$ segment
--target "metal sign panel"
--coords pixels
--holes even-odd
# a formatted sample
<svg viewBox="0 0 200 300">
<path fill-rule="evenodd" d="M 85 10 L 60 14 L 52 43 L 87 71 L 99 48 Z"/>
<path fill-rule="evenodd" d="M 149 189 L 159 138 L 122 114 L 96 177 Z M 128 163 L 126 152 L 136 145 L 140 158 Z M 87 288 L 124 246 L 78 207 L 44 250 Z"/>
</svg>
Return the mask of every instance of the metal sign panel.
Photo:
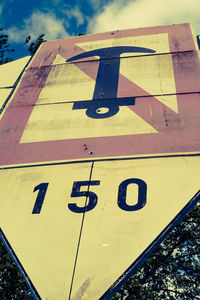
<svg viewBox="0 0 200 300">
<path fill-rule="evenodd" d="M 1 138 L 6 146 L 0 160 L 1 165 L 44 162 L 77 159 L 91 159 L 91 152 L 95 153 L 95 157 L 106 157 L 130 155 L 141 155 L 186 152 L 191 153 L 199 150 L 198 135 L 199 119 L 198 115 L 199 99 L 198 89 L 199 83 L 199 57 L 189 24 L 169 26 L 92 35 L 51 42 L 43 44 L 24 76 L 1 122 L 1 127 L 9 129 L 12 133 L 8 135 L 6 131 L 1 131 Z M 190 100 L 190 109 L 187 108 Z M 101 53 L 96 53 L 101 49 Z"/>
<path fill-rule="evenodd" d="M 112 32 L 85 36 L 44 43 L 25 72 L 0 121 L 1 151 L 0 163 L 1 205 L 0 215 L 2 239 L 7 246 L 32 290 L 35 299 L 69 300 L 88 299 L 109 299 L 120 285 L 139 267 L 166 235 L 184 216 L 199 199 L 199 185 L 197 173 L 199 168 L 199 151 L 200 145 L 198 136 L 199 120 L 198 111 L 200 106 L 199 91 L 199 55 L 189 24 L 176 25 Z"/>
<path fill-rule="evenodd" d="M 0 88 L 13 87 L 16 81 L 20 75 L 24 68 L 27 64 L 31 57 L 32 56 L 27 56 L 20 59 L 18 59 L 14 61 L 9 62 L 0 66 L 0 73 L 1 79 L 0 84 Z"/>
<path fill-rule="evenodd" d="M 4 104 L 6 100 L 12 91 L 15 83 L 23 70 L 30 59 L 30 55 L 26 57 L 22 58 L 15 61 L 10 62 L 0 66 L 0 79 L 1 77 L 0 86 L 0 111 L 2 111 L 2 107 Z"/>
</svg>

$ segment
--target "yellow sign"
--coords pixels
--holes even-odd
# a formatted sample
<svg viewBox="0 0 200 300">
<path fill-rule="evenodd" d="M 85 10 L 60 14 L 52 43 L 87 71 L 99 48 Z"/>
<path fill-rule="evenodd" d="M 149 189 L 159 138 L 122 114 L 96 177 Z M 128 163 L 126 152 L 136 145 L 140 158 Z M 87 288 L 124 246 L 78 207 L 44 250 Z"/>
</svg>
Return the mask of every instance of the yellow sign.
<svg viewBox="0 0 200 300">
<path fill-rule="evenodd" d="M 7 99 L 9 95 L 13 89 L 14 85 L 20 74 L 23 70 L 26 65 L 30 59 L 30 55 L 26 57 L 22 58 L 15 61 L 10 62 L 0 66 L 0 79 L 1 77 L 0 84 L 0 111 L 2 111 L 2 107 Z M 1 115 L 0 117 L 1 119 Z"/>
<path fill-rule="evenodd" d="M 2 170 L 0 174 L 1 189 L 0 196 L 2 200 L 0 214 L 1 228 L 28 276 L 30 281 L 42 299 L 61 300 L 70 299 L 74 300 L 85 299 L 99 299 L 122 274 L 132 272 L 131 265 L 142 254 L 148 246 L 154 247 L 158 237 L 162 239 L 170 223 L 187 204 L 199 190 L 199 180 L 198 171 L 200 167 L 200 161 L 198 157 L 170 157 L 168 158 L 151 158 L 144 160 L 130 159 L 89 163 L 81 163 Z M 192 182 L 187 178 L 193 178 Z"/>
<path fill-rule="evenodd" d="M 135 272 L 170 231 L 198 201 L 200 196 L 198 174 L 200 166 L 199 119 L 200 100 L 199 87 L 200 69 L 199 54 L 189 24 L 129 30 L 91 35 L 44 43 L 37 52 L 28 68 L 24 72 L 11 98 L 6 100 L 7 105 L 0 120 L 0 197 L 1 201 L 0 214 L 0 233 L 3 241 L 11 253 L 37 300 L 83 300 L 110 299 L 122 283 Z"/>
</svg>

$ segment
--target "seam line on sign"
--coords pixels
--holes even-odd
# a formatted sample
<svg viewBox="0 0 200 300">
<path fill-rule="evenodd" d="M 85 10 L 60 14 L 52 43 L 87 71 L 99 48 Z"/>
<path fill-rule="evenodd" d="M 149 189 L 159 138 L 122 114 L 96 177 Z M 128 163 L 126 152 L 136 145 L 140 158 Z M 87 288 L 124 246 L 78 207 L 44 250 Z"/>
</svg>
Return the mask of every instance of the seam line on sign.
<svg viewBox="0 0 200 300">
<path fill-rule="evenodd" d="M 16 89 L 17 86 L 25 70 L 29 64 L 32 59 L 32 57 L 30 57 L 30 58 L 23 69 L 22 70 L 20 74 L 16 80 L 12 88 L 13 88 L 7 98 L 4 102 L 2 106 L 0 108 L 0 116 L 1 114 L 5 108 L 11 97 Z"/>
<path fill-rule="evenodd" d="M 192 154 L 175 154 L 169 155 L 171 154 L 165 155 L 161 155 L 143 156 L 137 157 L 113 158 L 107 158 L 109 159 L 104 158 L 96 159 L 89 160 L 89 159 L 73 161 L 63 162 L 49 163 L 39 164 L 21 165 L 6 167 L 0 167 L 0 170 L 18 169 L 23 168 L 36 167 L 40 167 L 58 165 L 65 165 L 70 164 L 85 163 L 109 161 L 128 160 L 150 159 L 159 158 L 168 158 L 173 157 L 171 158 L 180 157 L 195 157 L 200 156 L 200 153 L 196 153 Z"/>
<path fill-rule="evenodd" d="M 12 86 L 0 87 L 0 89 L 7 89 L 14 88 L 14 85 Z"/>
<path fill-rule="evenodd" d="M 142 253 L 126 270 L 112 285 L 99 299 L 100 300 L 110 300 L 114 295 L 130 277 L 132 275 L 136 273 L 136 272 L 158 247 L 161 243 L 166 237 L 173 229 L 176 226 L 180 223 L 183 219 L 200 200 L 200 189 L 182 209 L 173 219 L 161 232 L 153 241 Z"/>
<path fill-rule="evenodd" d="M 85 60 L 74 62 L 69 62 L 57 64 L 53 64 L 41 66 L 37 66 L 27 69 L 26 72 L 28 71 L 32 71 L 33 70 L 47 67 L 52 66 L 66 65 L 75 64 L 91 62 L 100 61 L 105 60 L 118 59 L 117 57 L 104 57 L 106 58 L 98 59 Z M 155 51 L 155 54 L 137 55 L 126 56 L 120 57 L 120 60 L 121 59 L 132 58 L 136 57 L 140 57 L 160 55 L 169 55 L 183 53 L 193 52 L 197 52 L 197 50 L 186 50 L 182 51 L 175 51 L 171 52 L 157 53 Z M 86 52 L 88 51 L 83 51 Z"/>
<path fill-rule="evenodd" d="M 7 250 L 10 256 L 14 262 L 18 269 L 21 274 L 25 280 L 26 283 L 31 292 L 34 299 L 37 300 L 42 300 L 42 299 L 38 293 L 32 282 L 26 272 L 22 265 L 17 256 L 12 248 L 12 247 L 6 237 L 2 229 L 0 227 L 0 238 L 2 242 Z"/>
<path fill-rule="evenodd" d="M 88 198 L 88 195 L 87 195 L 85 200 L 85 205 L 83 214 L 81 224 L 79 236 L 77 248 L 76 253 L 74 264 L 74 266 L 72 276 L 70 288 L 69 294 L 69 298 L 68 299 L 70 300 L 71 298 L 71 296 L 73 285 L 75 274 L 77 262 L 79 251 L 81 239 L 83 230 L 83 226 L 85 217 L 85 210 Z M 89 183 L 87 189 L 87 193 L 88 194 L 90 186 L 90 185 L 92 174 L 94 163 L 94 161 L 92 161 L 90 172 L 89 179 Z"/>
<path fill-rule="evenodd" d="M 162 96 L 166 96 L 183 95 L 189 95 L 198 94 L 200 93 L 200 89 L 199 91 L 192 92 L 184 92 L 174 93 L 156 94 L 146 95 L 136 96 L 132 95 L 127 97 L 109 98 L 101 99 L 88 99 L 80 100 L 81 101 L 81 102 L 88 101 L 92 101 L 94 104 L 94 101 L 98 102 L 102 100 L 108 100 L 110 101 L 123 98 L 135 98 L 136 101 L 139 98 L 149 98 Z M 51 103 L 50 102 L 44 103 L 20 105 L 13 105 L 13 107 L 29 107 L 42 106 L 51 105 L 68 104 L 75 103 L 79 101 L 79 100 L 75 100 L 71 101 L 62 101 Z M 130 106 L 132 105 L 128 105 L 126 106 Z M 41 99 L 42 101 L 42 98 Z"/>
</svg>

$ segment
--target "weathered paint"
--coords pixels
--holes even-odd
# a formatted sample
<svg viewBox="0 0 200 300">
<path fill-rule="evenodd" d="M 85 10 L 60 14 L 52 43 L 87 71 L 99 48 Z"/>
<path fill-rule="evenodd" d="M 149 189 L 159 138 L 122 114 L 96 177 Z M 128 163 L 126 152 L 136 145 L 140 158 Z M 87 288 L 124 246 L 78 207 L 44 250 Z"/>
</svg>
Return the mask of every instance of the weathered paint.
<svg viewBox="0 0 200 300">
<path fill-rule="evenodd" d="M 176 25 L 120 31 L 84 36 L 45 43 L 40 47 L 31 64 L 26 70 L 1 117 L 0 126 L 0 181 L 1 185 L 0 194 L 2 200 L 0 214 L 2 239 L 11 252 L 32 290 L 35 299 L 59 299 L 80 300 L 109 299 L 119 286 L 139 267 L 166 235 L 183 217 L 200 198 L 198 177 L 200 148 L 199 135 L 200 122 L 199 117 L 200 99 L 199 88 L 200 70 L 198 49 L 189 24 Z"/>
<path fill-rule="evenodd" d="M 58 54 L 66 58 L 82 53 L 83 51 L 81 47 L 82 46 L 86 47 L 86 43 L 94 42 L 93 43 L 92 49 L 97 48 L 102 44 L 103 47 L 108 46 L 105 44 L 105 40 L 110 40 L 122 38 L 130 38 L 137 42 L 137 36 L 141 42 L 142 41 L 143 45 L 139 45 L 144 47 L 148 44 L 144 42 L 146 36 L 150 36 L 154 35 L 153 41 L 154 39 L 153 45 L 156 46 L 163 43 L 160 40 L 160 35 L 168 35 L 169 39 L 169 44 L 165 43 L 160 48 L 159 53 L 169 53 L 169 48 L 171 52 L 175 52 L 194 51 L 198 49 L 198 46 L 191 33 L 191 24 L 181 24 L 179 25 L 172 25 L 166 26 L 135 29 L 123 30 L 110 32 L 76 37 L 55 41 L 50 42 L 43 44 L 40 50 L 35 57 L 32 63 L 31 68 L 39 67 L 49 65 L 51 65 L 55 58 L 57 54 Z M 108 43 L 109 48 L 113 43 L 112 41 Z M 114 46 L 118 45 L 118 43 L 114 42 Z M 125 46 L 129 44 L 130 40 Z M 76 46 L 80 44 L 80 47 Z M 91 47 L 88 49 L 91 50 Z M 141 36 L 143 37 L 141 40 Z M 165 36 L 164 39 L 166 41 Z M 86 50 L 88 50 L 87 46 Z M 101 42 L 99 41 L 104 40 Z"/>
<path fill-rule="evenodd" d="M 154 55 L 143 57 L 122 58 L 120 61 L 120 73 L 118 87 L 118 97 L 137 97 L 180 93 L 199 92 L 197 83 L 199 79 L 199 59 L 197 51 L 189 53 L 158 55 Z M 12 105 L 28 105 L 51 104 L 64 102 L 71 102 L 92 99 L 98 67 L 98 61 L 69 64 L 53 65 L 49 72 L 49 67 L 45 67 L 32 71 L 27 71 L 26 75 L 21 85 L 20 94 L 16 96 Z M 41 81 L 46 73 L 49 73 L 43 87 Z M 29 92 L 32 92 L 32 97 L 29 97 Z M 40 95 L 37 99 L 38 91 L 40 91 Z M 112 84 L 112 76 L 110 76 L 110 81 Z"/>
<path fill-rule="evenodd" d="M 25 73 L 17 90 L 0 123 L 2 129 L 0 134 L 4 144 L 2 149 L 0 161 L 1 165 L 80 159 L 92 158 L 90 152 L 94 152 L 93 157 L 97 157 L 158 154 L 184 152 L 197 152 L 199 148 L 198 129 L 200 123 L 197 112 L 199 108 L 199 89 L 200 69 L 198 52 L 190 30 L 190 25 L 183 24 L 175 26 L 167 26 L 151 29 L 132 30 L 88 36 L 46 43 L 42 45 L 31 65 Z M 132 97 L 133 105 L 120 106 L 119 111 L 109 118 L 97 119 L 86 116 L 86 109 L 74 109 L 74 104 L 86 101 L 93 103 L 99 94 L 94 92 L 96 78 L 100 64 L 97 57 L 84 59 L 80 62 L 66 62 L 72 54 L 86 53 L 81 48 L 92 51 L 99 47 L 104 47 L 108 46 L 119 47 L 128 45 L 153 49 L 156 53 L 129 53 L 120 58 L 120 72 L 118 80 L 117 98 Z M 99 97 L 107 100 L 105 91 Z M 104 88 L 109 89 L 109 82 L 105 81 Z M 109 64 L 113 60 L 109 58 L 104 62 Z M 79 52 L 74 50 L 80 42 Z M 112 74 L 109 81 L 112 88 Z M 85 143 L 89 151 L 84 150 Z"/>
<path fill-rule="evenodd" d="M 9 111 L 1 118 L 6 122 L 1 133 L 4 140 L 4 145 L 2 145 L 1 158 L 2 164 L 29 163 L 54 161 L 58 160 L 89 159 L 105 157 L 135 155 L 150 155 L 199 152 L 199 117 L 200 97 L 198 93 L 188 95 L 177 95 L 179 114 L 153 97 L 136 98 L 136 105 L 128 107 L 121 107 L 119 113 L 111 118 L 104 119 L 99 126 L 99 120 L 86 118 L 86 114 L 79 110 L 73 112 L 77 119 L 75 120 L 72 115 L 72 104 L 61 104 L 45 106 L 36 106 L 33 113 L 31 114 L 33 106 L 10 107 Z M 161 99 L 166 103 L 174 101 L 169 99 L 174 96 L 166 96 Z M 95 155 L 91 156 L 90 151 L 93 151 Z M 88 150 L 86 151 L 84 146 L 86 143 Z M 120 122 L 116 125 L 116 121 Z M 124 126 L 124 119 L 126 122 Z"/>
</svg>

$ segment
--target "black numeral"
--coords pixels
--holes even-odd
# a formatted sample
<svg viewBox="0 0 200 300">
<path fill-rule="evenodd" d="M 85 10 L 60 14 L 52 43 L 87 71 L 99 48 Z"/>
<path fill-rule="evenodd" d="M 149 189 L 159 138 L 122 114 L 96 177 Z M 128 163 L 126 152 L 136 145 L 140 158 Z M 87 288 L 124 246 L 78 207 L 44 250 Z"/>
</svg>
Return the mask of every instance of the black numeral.
<svg viewBox="0 0 200 300">
<path fill-rule="evenodd" d="M 32 213 L 33 214 L 39 214 L 41 210 L 43 203 L 46 193 L 48 186 L 49 183 L 42 183 L 38 185 L 34 188 L 33 192 L 37 191 L 38 190 L 39 190 L 35 203 Z"/>
<path fill-rule="evenodd" d="M 141 209 L 145 206 L 147 199 L 147 184 L 143 180 L 136 178 L 130 178 L 120 183 L 118 190 L 118 196 L 117 203 L 120 209 L 127 211 L 136 211 Z M 86 197 L 85 202 L 85 206 L 78 206 L 77 203 L 68 203 L 68 207 L 72 212 L 77 213 L 83 213 L 94 209 L 97 204 L 98 196 L 93 192 L 89 191 L 89 186 L 95 186 L 100 185 L 100 180 L 94 180 L 92 181 L 75 181 L 73 185 L 71 196 L 72 198 L 79 197 Z M 33 192 L 39 190 L 35 203 L 32 214 L 39 214 L 41 210 L 49 183 L 41 183 L 34 188 Z M 132 205 L 127 204 L 127 187 L 131 184 L 135 184 L 138 186 L 138 190 L 137 203 Z M 87 190 L 81 192 L 80 190 L 83 186 L 87 187 Z"/>
<path fill-rule="evenodd" d="M 71 196 L 72 197 L 81 197 L 85 196 L 88 202 L 88 204 L 83 207 L 79 207 L 76 203 L 70 203 L 68 204 L 68 208 L 73 212 L 77 213 L 81 213 L 86 212 L 91 210 L 96 206 L 98 198 L 96 194 L 90 191 L 80 191 L 80 188 L 83 186 L 88 186 L 88 190 L 89 189 L 89 185 L 99 185 L 100 183 L 100 181 L 75 181 L 73 185 Z M 89 202 L 88 200 L 89 198 Z"/>
<path fill-rule="evenodd" d="M 122 210 L 129 211 L 134 211 L 139 210 L 145 206 L 146 202 L 147 185 L 146 184 L 143 180 L 136 178 L 131 178 L 124 181 L 119 185 L 118 196 L 118 205 Z M 133 205 L 128 205 L 126 201 L 127 192 L 127 188 L 129 184 L 134 184 L 138 185 L 138 199 L 137 204 Z"/>
</svg>

